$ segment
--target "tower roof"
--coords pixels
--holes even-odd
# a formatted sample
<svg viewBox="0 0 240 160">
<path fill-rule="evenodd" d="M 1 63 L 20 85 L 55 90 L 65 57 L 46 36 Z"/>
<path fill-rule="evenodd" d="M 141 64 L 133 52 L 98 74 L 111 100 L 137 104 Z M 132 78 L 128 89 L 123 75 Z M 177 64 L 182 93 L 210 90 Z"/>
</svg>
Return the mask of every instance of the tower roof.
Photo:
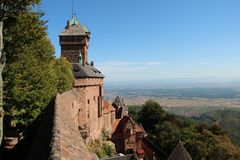
<svg viewBox="0 0 240 160">
<path fill-rule="evenodd" d="M 69 25 L 72 26 L 80 24 L 80 23 L 76 17 L 75 16 L 70 20 L 69 21 Z"/>
<path fill-rule="evenodd" d="M 60 36 L 74 36 L 72 35 L 79 36 L 85 36 L 89 37 L 90 36 L 90 32 L 88 28 L 87 27 L 87 26 L 80 24 L 80 23 L 76 16 L 75 15 L 72 19 L 67 21 L 67 26 L 66 26 L 64 31 L 60 33 Z"/>
<path fill-rule="evenodd" d="M 72 65 L 73 67 L 73 71 L 75 72 L 73 72 L 76 79 L 87 78 L 104 78 L 104 75 L 98 70 L 93 66 L 91 65 L 82 65 L 77 63 L 73 63 Z"/>
<path fill-rule="evenodd" d="M 178 143 L 169 157 L 168 160 L 192 160 L 191 156 L 189 154 L 186 149 L 181 142 L 180 140 L 179 143 Z"/>
</svg>

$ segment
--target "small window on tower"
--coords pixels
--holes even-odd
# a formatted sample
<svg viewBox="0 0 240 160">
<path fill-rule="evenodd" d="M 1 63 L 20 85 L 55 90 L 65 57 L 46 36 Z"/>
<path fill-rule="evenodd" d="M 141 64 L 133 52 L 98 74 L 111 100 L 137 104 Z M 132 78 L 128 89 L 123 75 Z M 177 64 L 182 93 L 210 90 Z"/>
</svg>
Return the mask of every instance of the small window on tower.
<svg viewBox="0 0 240 160">
<path fill-rule="evenodd" d="M 87 103 L 90 104 L 90 100 L 88 98 Z"/>
</svg>

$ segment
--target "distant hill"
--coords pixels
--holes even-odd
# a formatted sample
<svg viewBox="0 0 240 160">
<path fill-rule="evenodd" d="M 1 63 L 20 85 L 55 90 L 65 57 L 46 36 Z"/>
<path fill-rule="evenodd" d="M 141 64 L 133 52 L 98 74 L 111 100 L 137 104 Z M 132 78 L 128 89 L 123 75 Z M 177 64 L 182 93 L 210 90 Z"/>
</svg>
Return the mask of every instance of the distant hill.
<svg viewBox="0 0 240 160">
<path fill-rule="evenodd" d="M 198 88 L 185 88 L 177 89 L 179 88 L 173 89 L 106 89 L 106 94 L 109 95 L 118 95 L 123 96 L 127 98 L 141 97 L 145 96 L 146 97 L 150 97 L 155 98 L 153 97 L 162 98 L 166 97 L 177 98 L 182 98 L 186 99 L 193 98 L 240 98 L 240 90 L 238 90 L 234 88 L 200 88 L 196 87 Z"/>
<path fill-rule="evenodd" d="M 236 110 L 220 110 L 208 112 L 201 115 L 197 117 L 192 117 L 192 119 L 198 122 L 212 124 L 214 123 L 217 124 L 226 131 L 228 135 L 232 140 L 234 142 L 240 145 L 240 110 L 238 109 L 234 109 Z"/>
</svg>

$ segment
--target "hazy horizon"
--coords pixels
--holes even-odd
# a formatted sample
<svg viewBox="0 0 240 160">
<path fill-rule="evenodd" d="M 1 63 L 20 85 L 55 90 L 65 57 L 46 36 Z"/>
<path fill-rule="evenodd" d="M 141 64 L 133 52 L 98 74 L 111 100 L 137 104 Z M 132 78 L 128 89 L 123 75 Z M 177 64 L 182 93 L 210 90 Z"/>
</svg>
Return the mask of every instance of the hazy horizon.
<svg viewBox="0 0 240 160">
<path fill-rule="evenodd" d="M 232 79 L 213 77 L 209 78 L 203 77 L 201 78 L 179 78 L 165 79 L 145 80 L 124 81 L 105 81 L 105 87 L 108 89 L 125 89 L 127 88 L 132 89 L 130 88 L 139 89 L 144 89 L 148 88 L 151 89 L 170 88 L 192 88 L 196 87 L 205 88 L 234 88 L 239 89 L 240 87 L 240 79 Z"/>
</svg>

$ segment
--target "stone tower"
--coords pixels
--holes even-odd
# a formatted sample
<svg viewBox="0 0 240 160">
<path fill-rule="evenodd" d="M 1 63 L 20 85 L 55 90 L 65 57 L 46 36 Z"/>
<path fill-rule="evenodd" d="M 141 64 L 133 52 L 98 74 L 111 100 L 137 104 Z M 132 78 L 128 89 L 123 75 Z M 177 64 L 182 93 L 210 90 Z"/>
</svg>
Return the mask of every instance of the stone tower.
<svg viewBox="0 0 240 160">
<path fill-rule="evenodd" d="M 80 23 L 75 16 L 71 20 L 67 21 L 67 24 L 63 32 L 59 34 L 61 49 L 61 56 L 66 57 L 68 61 L 72 64 L 73 73 L 75 78 L 74 80 L 73 87 L 76 89 L 79 96 L 78 105 L 73 104 L 72 108 L 74 117 L 73 120 L 78 126 L 79 131 L 82 136 L 87 142 L 91 142 L 91 139 L 96 139 L 100 136 L 102 128 L 103 122 L 103 98 L 104 94 L 103 83 L 104 76 L 98 69 L 94 67 L 94 63 L 88 64 L 88 44 L 90 37 L 90 33 L 86 26 L 80 24 Z"/>
<path fill-rule="evenodd" d="M 90 32 L 86 26 L 80 24 L 80 23 L 75 16 L 70 20 L 68 20 L 67 25 L 64 31 L 60 33 L 59 38 L 61 49 L 61 56 L 66 57 L 69 62 L 72 63 L 88 64 L 88 44 L 90 37 Z"/>
</svg>

